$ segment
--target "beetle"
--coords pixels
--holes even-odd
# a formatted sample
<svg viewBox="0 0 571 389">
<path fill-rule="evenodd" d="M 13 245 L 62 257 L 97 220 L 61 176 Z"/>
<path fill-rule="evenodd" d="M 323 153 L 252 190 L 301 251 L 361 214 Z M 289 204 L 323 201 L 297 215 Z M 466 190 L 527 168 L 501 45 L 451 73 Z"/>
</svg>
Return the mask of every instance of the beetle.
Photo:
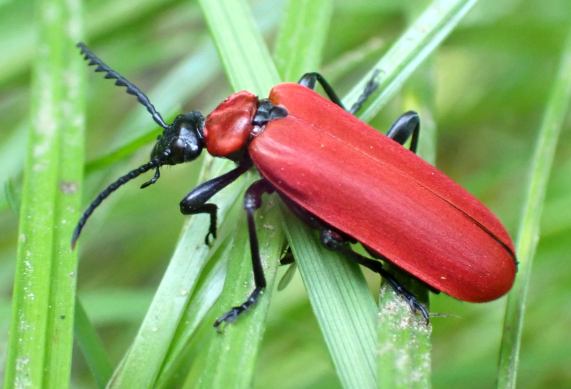
<svg viewBox="0 0 571 389">
<path fill-rule="evenodd" d="M 147 187 L 160 179 L 160 166 L 184 163 L 196 159 L 204 148 L 213 156 L 226 158 L 236 162 L 236 167 L 228 172 L 199 185 L 182 199 L 179 210 L 186 215 L 206 213 L 210 218 L 209 230 L 205 238 L 206 245 L 216 238 L 216 205 L 208 202 L 211 197 L 254 166 L 262 177 L 248 187 L 244 196 L 255 287 L 244 303 L 232 308 L 214 322 L 215 327 L 231 322 L 256 303 L 266 284 L 259 252 L 254 213 L 262 205 L 262 194 L 277 193 L 293 213 L 320 232 L 321 241 L 327 248 L 345 253 L 347 258 L 380 274 L 409 305 L 428 319 L 428 310 L 384 268 L 380 259 L 391 263 L 437 292 L 443 292 L 461 301 L 482 302 L 495 300 L 509 291 L 515 279 L 517 264 L 513 243 L 508 233 L 496 216 L 478 200 L 440 171 L 415 155 L 420 129 L 419 116 L 411 111 L 401 115 L 384 135 L 360 120 L 354 115 L 378 85 L 374 76 L 366 85 L 357 103 L 347 111 L 329 83 L 318 73 L 307 73 L 297 83 L 282 83 L 272 88 L 268 98 L 260 98 L 247 91 L 234 92 L 205 118 L 200 112 L 193 111 L 177 116 L 172 124 L 167 124 L 144 93 L 132 83 L 108 66 L 83 44 L 77 45 L 89 64 L 137 98 L 163 130 L 152 150 L 150 161 L 122 176 L 102 191 L 88 207 L 79 220 L 72 237 L 74 246 L 87 220 L 104 199 L 125 183 L 154 168 L 154 176 L 141 187 Z M 371 257 L 357 253 L 350 246 L 359 242 Z M 321 85 L 328 99 L 314 92 L 317 83 Z M 411 143 L 408 149 L 403 146 L 409 138 Z"/>
</svg>

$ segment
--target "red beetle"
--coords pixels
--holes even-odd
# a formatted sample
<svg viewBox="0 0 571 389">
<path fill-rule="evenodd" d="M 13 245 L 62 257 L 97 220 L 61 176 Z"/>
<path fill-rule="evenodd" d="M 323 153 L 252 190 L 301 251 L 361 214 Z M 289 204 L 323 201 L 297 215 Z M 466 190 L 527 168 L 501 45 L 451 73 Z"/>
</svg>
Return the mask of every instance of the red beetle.
<svg viewBox="0 0 571 389">
<path fill-rule="evenodd" d="M 434 289 L 464 301 L 487 302 L 503 295 L 512 287 L 517 267 L 513 243 L 502 224 L 482 203 L 441 172 L 415 155 L 419 129 L 418 114 L 408 111 L 396 121 L 385 136 L 353 116 L 377 85 L 373 79 L 367 85 L 357 103 L 347 112 L 329 84 L 318 73 L 307 73 L 298 84 L 284 82 L 271 89 L 269 99 L 260 99 L 246 91 L 235 93 L 222 102 L 206 119 L 198 111 L 180 115 L 168 126 L 146 96 L 137 87 L 105 64 L 80 42 L 81 51 L 90 64 L 137 97 L 164 131 L 153 148 L 150 161 L 117 180 L 100 193 L 87 209 L 79 221 L 72 239 L 74 245 L 86 221 L 101 201 L 123 184 L 149 170 L 155 169 L 155 176 L 141 187 L 155 183 L 159 177 L 159 167 L 187 162 L 197 158 L 205 146 L 210 155 L 228 158 L 238 163 L 236 168 L 195 188 L 179 203 L 183 214 L 209 213 L 210 227 L 205 241 L 216 237 L 216 205 L 207 202 L 212 196 L 255 165 L 262 177 L 247 189 L 244 202 L 248 222 L 255 288 L 246 301 L 220 317 L 214 325 L 230 322 L 255 303 L 266 284 L 260 259 L 253 214 L 260 207 L 262 194 L 276 192 L 297 216 L 321 231 L 321 240 L 328 248 L 346 253 L 348 258 L 381 274 L 409 304 L 413 310 L 418 310 L 428 319 L 427 310 L 382 267 L 382 263 L 352 251 L 350 243 L 360 242 L 373 257 L 388 261 Z M 313 92 L 316 82 L 320 83 L 331 101 Z M 412 136 L 410 150 L 401 146 Z"/>
</svg>

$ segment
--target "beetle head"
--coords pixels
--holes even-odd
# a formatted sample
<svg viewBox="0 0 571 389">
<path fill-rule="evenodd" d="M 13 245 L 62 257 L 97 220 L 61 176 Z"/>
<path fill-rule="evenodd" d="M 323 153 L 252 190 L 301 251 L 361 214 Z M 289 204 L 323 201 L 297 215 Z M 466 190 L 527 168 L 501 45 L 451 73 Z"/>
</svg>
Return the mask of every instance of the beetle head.
<svg viewBox="0 0 571 389">
<path fill-rule="evenodd" d="M 159 165 L 173 165 L 191 161 L 197 158 L 200 154 L 204 145 L 203 136 L 204 116 L 199 112 L 194 111 L 189 113 L 178 115 L 170 126 L 164 129 L 163 133 L 159 136 L 151 154 L 151 160 L 155 160 L 159 161 Z"/>
</svg>

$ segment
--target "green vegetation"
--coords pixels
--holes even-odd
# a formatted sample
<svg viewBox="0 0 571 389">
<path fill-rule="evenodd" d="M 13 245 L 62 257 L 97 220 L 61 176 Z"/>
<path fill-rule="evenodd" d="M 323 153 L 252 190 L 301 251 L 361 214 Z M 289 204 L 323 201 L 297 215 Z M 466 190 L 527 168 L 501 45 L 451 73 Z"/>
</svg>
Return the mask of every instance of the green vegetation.
<svg viewBox="0 0 571 389">
<path fill-rule="evenodd" d="M 566 0 L 496 2 L 489 0 L 420 1 L 242 0 L 206 1 L 144 0 L 132 5 L 112 1 L 40 0 L 33 2 L 0 2 L 0 167 L 0 356 L 5 386 L 103 387 L 110 378 L 112 387 L 253 387 L 291 388 L 380 387 L 486 387 L 563 387 L 571 382 L 567 335 L 571 314 L 571 266 L 569 262 L 571 222 L 571 150 L 569 140 L 570 41 L 571 11 Z M 422 113 L 421 153 L 495 210 L 515 238 L 519 228 L 520 278 L 506 314 L 506 298 L 483 305 L 461 303 L 446 296 L 431 294 L 432 327 L 424 327 L 405 307 L 394 316 L 383 314 L 393 298 L 380 286 L 378 277 L 321 248 L 314 234 L 290 216 L 275 196 L 266 197 L 258 220 L 262 252 L 270 287 L 254 310 L 218 335 L 211 326 L 216 316 L 243 300 L 252 284 L 246 225 L 240 195 L 256 174 L 249 174 L 215 197 L 220 207 L 219 237 L 210 248 L 203 245 L 207 216 L 182 217 L 177 203 L 194 185 L 229 169 L 232 164 L 206 156 L 192 164 L 163 169 L 159 183 L 141 192 L 137 187 L 145 178 L 126 186 L 105 202 L 88 225 L 78 245 L 79 258 L 68 250 L 70 231 L 79 211 L 109 181 L 145 161 L 158 128 L 133 98 L 85 66 L 73 44 L 83 38 L 100 57 L 144 90 L 168 121 L 181 109 L 208 112 L 233 90 L 247 89 L 262 95 L 279 80 L 295 81 L 304 71 L 322 71 L 350 104 L 373 69 L 381 69 L 381 88 L 361 114 L 382 131 L 402 112 L 412 108 Z M 287 236 L 299 261 L 298 271 L 284 291 L 274 291 L 286 268 L 276 266 Z"/>
</svg>

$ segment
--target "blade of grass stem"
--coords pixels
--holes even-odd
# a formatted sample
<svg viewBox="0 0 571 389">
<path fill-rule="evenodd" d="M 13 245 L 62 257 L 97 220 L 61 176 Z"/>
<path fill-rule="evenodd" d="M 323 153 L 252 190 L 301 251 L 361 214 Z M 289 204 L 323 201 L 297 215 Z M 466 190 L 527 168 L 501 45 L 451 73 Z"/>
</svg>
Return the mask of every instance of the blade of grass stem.
<svg viewBox="0 0 571 389">
<path fill-rule="evenodd" d="M 147 313 L 130 349 L 119 367 L 115 372 L 109 386 L 113 388 L 145 388 L 152 387 L 163 363 L 178 325 L 195 287 L 199 276 L 210 255 L 210 250 L 203 242 L 208 230 L 208 224 L 199 217 L 192 217 L 185 225 L 181 237 Z M 218 195 L 214 200 L 218 207 L 218 215 L 219 221 L 223 221 L 227 211 L 244 187 L 238 181 Z M 227 164 L 223 161 L 216 161 L 210 158 L 205 164 L 201 177 L 216 176 L 227 170 Z"/>
<path fill-rule="evenodd" d="M 0 184 L 2 190 L 0 193 L 0 213 L 9 206 L 9 203 L 5 189 L 9 185 L 9 180 L 13 179 L 21 172 L 24 161 L 24 152 L 26 145 L 26 140 L 28 132 L 27 125 L 22 124 L 20 125 L 16 125 L 13 131 L 9 136 L 7 140 L 5 140 L 0 148 L 0 166 L 3 166 L 3 177 Z"/>
<path fill-rule="evenodd" d="M 540 222 L 546 189 L 560 131 L 571 101 L 571 31 L 565 44 L 558 72 L 551 91 L 544 114 L 542 123 L 536 140 L 535 149 L 531 164 L 526 199 L 524 203 L 518 235 L 516 251 L 519 262 L 518 271 L 514 286 L 508 297 L 504 321 L 503 335 L 500 351 L 497 388 L 515 388 L 519 363 L 519 355 L 525 308 L 533 260 L 540 234 Z"/>
<path fill-rule="evenodd" d="M 333 62 L 326 65 L 323 71 L 329 80 L 334 80 L 339 78 L 343 75 L 349 73 L 360 65 L 367 62 L 369 60 L 378 59 L 386 44 L 384 40 L 379 37 L 372 37 L 367 41 L 336 58 Z"/>
<path fill-rule="evenodd" d="M 328 29 L 333 10 L 333 2 L 329 0 L 289 0 L 286 6 L 284 19 L 278 33 L 274 53 L 276 65 L 282 76 L 282 80 L 296 82 L 304 73 L 317 71 L 320 64 L 323 48 L 325 44 Z"/>
<path fill-rule="evenodd" d="M 245 89 L 259 95 L 266 95 L 271 87 L 279 81 L 279 76 L 261 35 L 258 31 L 252 15 L 245 2 L 237 0 L 221 0 L 211 1 L 199 0 L 201 6 L 228 78 L 234 90 L 240 90 Z"/>
<path fill-rule="evenodd" d="M 76 298 L 74 331 L 77 341 L 79 347 L 91 372 L 95 379 L 96 383 L 99 388 L 104 388 L 110 378 L 113 371 L 110 361 L 104 347 L 87 314 L 81 303 L 79 298 Z"/>
<path fill-rule="evenodd" d="M 267 314 L 273 291 L 277 272 L 278 259 L 282 249 L 283 235 L 279 228 L 279 221 L 280 214 L 276 204 L 277 199 L 271 198 L 264 207 L 262 214 L 258 219 L 258 237 L 261 244 L 260 250 L 266 281 L 268 285 L 254 309 L 244 314 L 234 323 L 224 326 L 222 334 L 214 334 L 210 340 L 205 365 L 198 380 L 194 382 L 189 382 L 190 387 L 209 388 L 226 388 L 230 387 L 243 388 L 251 387 L 255 364 L 262 335 L 265 329 Z M 246 228 L 241 228 L 236 237 L 236 244 L 232 251 L 232 259 L 229 264 L 228 273 L 221 298 L 215 307 L 221 315 L 233 306 L 240 305 L 254 288 L 252 273 L 251 257 Z M 242 225 L 246 224 L 245 218 L 241 216 L 240 221 Z"/>
<path fill-rule="evenodd" d="M 71 251 L 69 243 L 73 225 L 70 221 L 76 219 L 80 202 L 79 183 L 82 175 L 83 155 L 83 132 L 82 65 L 75 51 L 74 43 L 80 39 L 80 2 L 72 0 L 61 1 L 41 1 L 37 3 L 38 27 L 38 41 L 34 75 L 34 85 L 32 101 L 32 124 L 29 136 L 21 206 L 17 261 L 9 349 L 5 378 L 5 387 L 68 387 L 71 368 L 74 306 L 76 278 L 76 253 Z"/>
<path fill-rule="evenodd" d="M 350 92 L 345 98 L 345 102 L 355 101 L 362 91 L 366 83 L 372 76 L 374 71 L 381 71 L 378 77 L 379 85 L 377 91 L 369 100 L 358 117 L 365 121 L 370 120 L 395 94 L 410 75 L 442 42 L 457 25 L 464 16 L 475 4 L 477 0 L 434 0 L 425 10 L 370 71 Z"/>
<path fill-rule="evenodd" d="M 284 209 L 285 219 L 285 229 L 311 302 L 313 310 L 319 323 L 342 386 L 346 388 L 376 388 L 375 359 L 374 353 L 376 342 L 374 322 L 376 310 L 374 301 L 358 265 L 351 263 L 340 254 L 325 249 L 313 231 L 293 217 L 288 211 Z"/>
<path fill-rule="evenodd" d="M 13 13 L 6 13 L 8 20 L 0 20 L 0 26 L 5 27 L 0 29 L 0 35 L 5 38 L 0 43 L 0 48 L 3 54 L 0 60 L 0 84 L 20 75 L 27 71 L 34 58 L 34 39 L 33 24 L 20 22 L 28 17 L 29 10 L 25 9 L 17 14 L 19 18 L 13 19 Z M 94 2 L 87 2 L 85 13 L 90 16 L 85 21 L 86 35 L 93 40 L 110 31 L 129 24 L 146 14 L 163 7 L 174 0 L 142 0 L 137 3 L 137 8 L 116 1 Z M 23 7 L 27 7 L 25 2 L 21 2 Z"/>
<path fill-rule="evenodd" d="M 174 377 L 179 377 L 178 371 L 188 371 L 189 355 L 196 350 L 191 349 L 191 342 L 200 324 L 205 318 L 209 311 L 214 305 L 222 293 L 226 277 L 229 258 L 235 253 L 235 248 L 233 242 L 233 237 L 229 237 L 222 246 L 220 256 L 221 258 L 212 257 L 212 260 L 217 262 L 195 294 L 192 298 L 181 322 L 185 325 L 180 325 L 174 338 L 156 383 L 156 388 L 167 388 L 180 386 L 180 384 L 172 381 Z"/>
</svg>

